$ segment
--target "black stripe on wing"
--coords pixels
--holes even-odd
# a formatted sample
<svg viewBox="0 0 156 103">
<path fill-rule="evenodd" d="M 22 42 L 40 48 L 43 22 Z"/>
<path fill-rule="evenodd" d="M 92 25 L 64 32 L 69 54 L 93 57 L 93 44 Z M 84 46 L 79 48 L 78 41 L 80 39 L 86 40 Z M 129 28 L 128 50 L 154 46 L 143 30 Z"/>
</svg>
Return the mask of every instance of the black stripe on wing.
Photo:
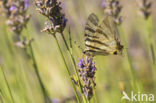
<svg viewBox="0 0 156 103">
<path fill-rule="evenodd" d="M 109 38 L 106 33 L 102 30 L 103 29 L 99 27 L 98 29 L 97 27 L 96 33 L 103 35 L 105 38 L 109 39 Z"/>
<path fill-rule="evenodd" d="M 95 33 L 95 30 L 92 28 L 88 26 L 86 26 L 85 29 L 86 32 L 87 30 L 92 33 Z"/>
<path fill-rule="evenodd" d="M 107 45 L 107 44 L 100 41 L 94 39 L 94 40 L 87 38 L 84 40 L 87 41 L 99 44 L 103 45 L 107 47 L 110 45 Z"/>
<path fill-rule="evenodd" d="M 99 50 L 103 50 L 100 48 L 96 47 L 86 44 L 85 45 L 85 46 L 93 49 Z M 91 50 L 92 49 L 90 49 L 90 50 Z"/>
<path fill-rule="evenodd" d="M 84 35 L 91 38 L 99 39 L 99 37 L 87 34 Z"/>
</svg>

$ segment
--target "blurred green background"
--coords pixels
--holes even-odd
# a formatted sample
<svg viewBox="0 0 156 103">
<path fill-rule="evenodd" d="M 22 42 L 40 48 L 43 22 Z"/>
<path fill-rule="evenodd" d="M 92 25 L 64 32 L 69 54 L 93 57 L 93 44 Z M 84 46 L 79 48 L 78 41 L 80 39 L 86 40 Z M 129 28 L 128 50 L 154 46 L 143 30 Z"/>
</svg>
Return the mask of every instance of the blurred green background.
<svg viewBox="0 0 156 103">
<path fill-rule="evenodd" d="M 35 52 L 35 56 L 41 77 L 46 88 L 51 98 L 54 102 L 61 101 L 65 99 L 74 97 L 74 93 L 72 88 L 61 57 L 58 51 L 54 38 L 46 33 L 41 33 L 40 31 L 44 26 L 44 22 L 46 18 L 40 15 L 35 9 L 33 3 L 30 8 L 28 13 L 31 13 L 31 18 L 28 24 L 28 31 L 32 38 L 34 38 L 33 47 Z M 44 103 L 43 96 L 40 88 L 39 83 L 34 70 L 28 57 L 23 53 L 23 49 L 18 48 L 14 44 L 14 40 L 15 34 L 9 31 L 9 27 L 5 23 L 6 19 L 2 12 L 0 14 L 0 64 L 1 64 L 15 101 L 15 103 Z M 147 24 L 143 17 L 139 13 L 137 6 L 136 0 L 120 0 L 120 2 L 123 7 L 122 11 L 122 15 L 124 19 L 122 26 L 125 34 L 128 45 L 129 46 L 124 48 L 128 50 L 131 56 L 136 78 L 138 91 L 142 93 L 150 93 L 154 94 L 156 91 L 154 84 L 156 84 L 156 68 L 152 65 L 152 61 L 148 44 L 148 37 Z M 130 96 L 130 91 L 134 91 L 131 85 L 131 73 L 128 62 L 125 56 L 97 56 L 94 60 L 96 64 L 97 69 L 96 76 L 96 93 L 99 103 L 120 103 L 122 95 L 121 91 L 122 87 Z M 73 50 L 74 57 L 77 63 L 79 62 L 79 58 L 82 58 L 82 51 L 78 47 L 79 44 L 84 49 L 84 28 L 86 20 L 88 15 L 93 12 L 98 15 L 101 21 L 103 15 L 102 0 L 59 0 L 63 2 L 62 3 L 63 11 L 66 15 L 68 22 L 65 32 L 65 37 L 68 42 L 68 30 L 70 25 L 73 44 L 74 45 Z M 3 74 L 2 69 L 0 69 L 0 103 L 12 103 L 8 88 Z M 156 5 L 156 1 L 153 0 L 152 5 L 152 20 L 153 29 L 152 33 L 155 44 L 156 42 L 156 11 L 155 13 Z M 67 62 L 71 72 L 74 72 L 72 64 L 64 44 L 58 34 L 57 36 L 60 44 L 64 53 Z M 27 35 L 27 31 L 23 29 L 22 35 Z M 71 100 L 66 103 L 72 103 L 75 101 Z M 73 43 L 76 41 L 77 44 Z"/>
</svg>

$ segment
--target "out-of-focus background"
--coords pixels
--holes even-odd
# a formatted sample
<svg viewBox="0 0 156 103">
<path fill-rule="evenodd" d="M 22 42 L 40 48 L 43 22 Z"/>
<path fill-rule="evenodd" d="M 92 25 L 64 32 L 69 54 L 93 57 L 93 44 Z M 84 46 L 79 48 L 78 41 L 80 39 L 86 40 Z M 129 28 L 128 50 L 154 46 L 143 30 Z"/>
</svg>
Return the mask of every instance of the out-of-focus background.
<svg viewBox="0 0 156 103">
<path fill-rule="evenodd" d="M 33 43 L 33 48 L 35 52 L 35 56 L 41 77 L 46 88 L 51 98 L 54 102 L 63 100 L 68 98 L 72 100 L 67 102 L 73 103 L 74 93 L 72 88 L 61 57 L 58 51 L 54 38 L 46 33 L 41 33 L 40 30 L 44 27 L 44 23 L 46 18 L 40 15 L 36 10 L 33 3 L 30 8 L 28 13 L 31 13 L 31 18 L 28 24 L 28 32 L 24 30 L 22 31 L 22 35 L 26 35 L 29 33 L 34 40 Z M 21 49 L 15 46 L 13 41 L 15 34 L 9 31 L 9 27 L 5 23 L 6 18 L 1 11 L 0 18 L 0 63 L 2 66 L 7 80 L 9 85 L 12 92 L 15 103 L 44 103 L 43 96 L 40 88 L 39 83 L 34 70 L 28 57 L 23 53 L 23 49 Z M 156 90 L 154 87 L 156 71 L 152 65 L 152 61 L 150 53 L 150 49 L 148 45 L 148 37 L 147 24 L 143 16 L 139 13 L 137 4 L 135 0 L 120 0 L 121 5 L 123 6 L 121 15 L 125 18 L 122 24 L 122 27 L 127 41 L 128 47 L 123 48 L 128 50 L 132 59 L 132 61 L 136 77 L 138 91 L 142 93 L 150 93 L 154 94 Z M 96 93 L 99 103 L 120 103 L 122 95 L 121 88 L 123 88 L 130 96 L 130 92 L 134 90 L 131 86 L 131 73 L 129 65 L 126 56 L 97 56 L 94 60 L 97 68 L 96 75 Z M 79 44 L 84 49 L 84 28 L 86 20 L 89 14 L 93 12 L 102 20 L 103 15 L 102 0 L 59 0 L 63 3 L 61 4 L 63 11 L 66 15 L 68 22 L 64 33 L 67 41 L 68 41 L 68 31 L 70 26 L 73 44 L 73 54 L 77 64 L 78 64 L 80 58 L 82 58 L 82 50 L 78 48 Z M 2 103 L 12 103 L 8 88 L 4 78 L 2 70 L 0 68 L 0 102 Z M 154 0 L 152 2 L 152 12 L 151 16 L 153 21 L 152 23 L 153 27 L 153 31 L 152 33 L 155 44 L 156 42 L 156 11 L 155 13 L 156 5 L 156 1 Z M 59 42 L 66 58 L 66 60 L 71 71 L 74 72 L 72 64 L 64 44 L 58 34 Z M 8 101 L 3 102 L 3 99 Z"/>
</svg>

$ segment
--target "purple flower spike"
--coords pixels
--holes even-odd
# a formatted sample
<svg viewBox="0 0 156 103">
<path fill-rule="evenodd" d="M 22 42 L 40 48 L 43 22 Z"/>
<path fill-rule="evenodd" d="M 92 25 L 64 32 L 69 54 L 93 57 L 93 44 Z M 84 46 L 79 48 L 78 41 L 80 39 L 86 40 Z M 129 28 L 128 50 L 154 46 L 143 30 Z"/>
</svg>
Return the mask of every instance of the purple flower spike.
<svg viewBox="0 0 156 103">
<path fill-rule="evenodd" d="M 137 0 L 138 2 L 138 7 L 140 11 L 140 12 L 145 18 L 147 20 L 151 14 L 152 2 L 152 0 Z"/>
<path fill-rule="evenodd" d="M 92 83 L 94 87 L 96 84 L 94 80 L 95 80 L 95 73 L 96 69 L 95 64 L 93 61 L 93 58 L 87 57 L 85 58 L 87 59 L 82 58 L 81 60 L 80 58 L 80 61 L 78 65 L 80 67 L 78 71 L 79 71 L 79 74 L 81 78 L 83 87 L 83 92 L 87 99 L 89 100 L 91 99 L 93 95 L 93 92 Z"/>
<path fill-rule="evenodd" d="M 122 19 L 119 19 L 123 17 L 120 15 L 122 8 L 122 6 L 121 6 L 119 1 L 117 0 L 110 0 L 106 2 L 106 0 L 105 0 L 103 4 L 104 12 L 107 14 L 112 16 L 114 20 L 114 24 L 115 23 L 119 25 L 122 23 Z"/>
<path fill-rule="evenodd" d="M 10 0 L 12 1 L 8 0 L 4 0 L 2 1 L 3 5 L 3 9 L 7 12 L 5 12 L 7 19 L 7 25 L 11 26 L 10 27 L 10 30 L 19 35 L 20 35 L 22 30 L 23 30 L 24 26 L 25 28 L 28 21 L 29 21 L 30 15 L 27 14 L 27 9 L 24 8 L 27 6 L 28 6 L 28 0 Z"/>
<path fill-rule="evenodd" d="M 67 18 L 66 20 L 65 15 L 66 14 L 62 13 L 61 9 L 62 11 L 62 7 L 60 6 L 61 2 L 59 2 L 56 0 L 35 0 L 35 3 L 38 11 L 43 15 L 47 17 L 49 21 L 47 21 L 51 23 L 48 23 L 51 25 L 49 26 L 45 26 L 45 29 L 42 30 L 42 32 L 48 32 L 50 34 L 55 34 L 57 32 L 61 33 L 65 30 L 64 29 L 66 26 Z"/>
<path fill-rule="evenodd" d="M 25 9 L 27 9 L 28 8 L 30 4 L 29 5 L 29 0 L 25 0 Z"/>
</svg>

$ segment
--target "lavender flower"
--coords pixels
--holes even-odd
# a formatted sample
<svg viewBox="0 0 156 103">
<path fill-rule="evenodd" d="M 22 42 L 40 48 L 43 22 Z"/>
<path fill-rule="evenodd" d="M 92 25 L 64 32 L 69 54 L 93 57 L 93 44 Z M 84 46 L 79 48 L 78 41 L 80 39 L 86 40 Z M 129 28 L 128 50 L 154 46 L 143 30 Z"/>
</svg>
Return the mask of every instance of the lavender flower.
<svg viewBox="0 0 156 103">
<path fill-rule="evenodd" d="M 5 13 L 7 17 L 11 14 L 10 10 L 11 4 L 11 0 L 5 0 L 1 1 L 2 3 L 2 8 Z"/>
<path fill-rule="evenodd" d="M 4 0 L 3 3 L 3 8 L 6 12 L 7 20 L 7 24 L 10 26 L 11 30 L 12 31 L 16 33 L 16 34 L 20 34 L 23 29 L 26 25 L 29 20 L 30 16 L 31 15 L 27 15 L 26 13 L 28 6 L 28 0 L 24 1 L 25 0 L 10 1 L 12 0 Z"/>
<path fill-rule="evenodd" d="M 113 16 L 114 22 L 117 24 L 121 24 L 123 20 L 122 16 L 120 16 L 120 11 L 121 13 L 122 5 L 121 7 L 118 0 L 111 0 L 107 2 L 105 1 L 107 0 L 104 0 L 102 4 L 103 9 L 104 7 L 104 12 L 109 15 Z"/>
<path fill-rule="evenodd" d="M 30 45 L 33 41 L 34 39 L 25 40 L 27 39 L 25 37 L 23 41 L 21 41 L 15 42 L 15 46 L 19 47 L 20 48 L 27 48 L 29 45 L 30 47 Z"/>
<path fill-rule="evenodd" d="M 27 9 L 28 8 L 30 4 L 29 5 L 29 0 L 25 0 L 25 9 Z"/>
<path fill-rule="evenodd" d="M 140 10 L 140 12 L 144 15 L 145 19 L 149 19 L 147 18 L 149 17 L 151 13 L 150 9 L 151 9 L 152 4 L 151 0 L 137 0 L 138 2 L 138 6 Z"/>
<path fill-rule="evenodd" d="M 14 5 L 12 5 L 9 10 L 10 11 L 17 10 L 17 7 Z"/>
<path fill-rule="evenodd" d="M 45 31 L 51 34 L 56 34 L 54 33 L 58 32 L 62 33 L 66 25 L 67 19 L 66 19 L 64 14 L 61 12 L 62 8 L 60 6 L 61 2 L 57 2 L 57 0 L 37 0 L 35 1 L 37 9 L 40 13 L 48 18 L 48 21 L 44 24 L 46 25 L 44 29 L 41 31 Z"/>
<path fill-rule="evenodd" d="M 90 100 L 92 98 L 93 94 L 93 87 L 97 86 L 96 85 L 95 80 L 95 73 L 96 69 L 95 64 L 92 60 L 94 58 L 86 57 L 86 61 L 84 58 L 80 59 L 80 63 L 77 65 L 80 67 L 78 71 L 79 71 L 79 74 L 81 78 L 83 83 L 82 82 L 83 88 L 83 92 L 87 99 Z"/>
</svg>

